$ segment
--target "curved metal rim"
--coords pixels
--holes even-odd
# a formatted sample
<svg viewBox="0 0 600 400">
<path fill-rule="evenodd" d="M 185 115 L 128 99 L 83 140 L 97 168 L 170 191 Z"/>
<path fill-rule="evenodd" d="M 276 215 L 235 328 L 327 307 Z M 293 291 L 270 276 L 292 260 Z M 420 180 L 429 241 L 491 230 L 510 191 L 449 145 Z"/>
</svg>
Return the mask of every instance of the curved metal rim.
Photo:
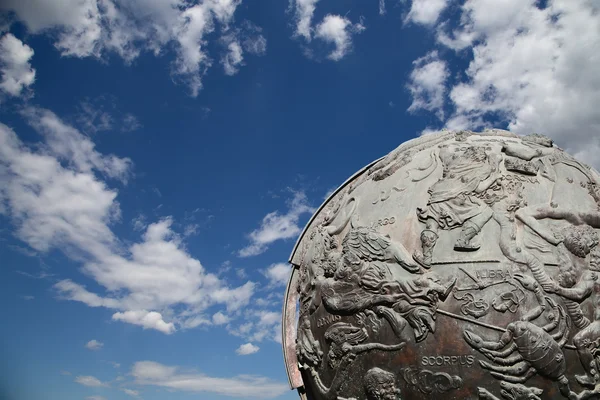
<svg viewBox="0 0 600 400">
<path fill-rule="evenodd" d="M 292 261 L 295 255 L 299 245 L 311 224 L 324 207 L 328 204 L 330 200 L 346 186 L 358 176 L 365 172 L 369 168 L 384 158 L 385 156 L 377 159 L 368 164 L 355 173 L 351 176 L 328 196 L 328 197 L 313 214 L 310 219 L 306 224 L 298 238 L 289 257 L 288 262 L 293 265 L 294 265 Z"/>
</svg>

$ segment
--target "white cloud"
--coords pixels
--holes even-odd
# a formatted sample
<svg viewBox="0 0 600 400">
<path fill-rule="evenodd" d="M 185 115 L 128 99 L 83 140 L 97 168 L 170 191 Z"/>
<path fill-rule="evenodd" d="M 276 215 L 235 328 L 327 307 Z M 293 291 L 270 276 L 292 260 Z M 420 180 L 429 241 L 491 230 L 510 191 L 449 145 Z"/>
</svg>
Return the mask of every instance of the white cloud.
<svg viewBox="0 0 600 400">
<path fill-rule="evenodd" d="M 21 298 L 28 301 L 36 299 L 35 298 L 35 297 L 31 295 L 24 295 L 20 297 L 23 297 Z"/>
<path fill-rule="evenodd" d="M 234 38 L 232 38 L 227 40 L 227 53 L 222 57 L 221 61 L 226 75 L 235 75 L 238 71 L 240 65 L 243 65 L 243 52 L 241 44 Z"/>
<path fill-rule="evenodd" d="M 361 33 L 365 28 L 362 23 L 353 24 L 349 19 L 338 15 L 334 15 L 328 14 L 316 28 L 315 38 L 316 37 L 335 45 L 335 49 L 327 57 L 334 61 L 339 61 L 351 50 L 352 44 L 352 34 Z"/>
<path fill-rule="evenodd" d="M 247 343 L 240 345 L 238 349 L 236 349 L 236 353 L 239 355 L 248 355 L 253 354 L 259 351 L 259 347 L 254 345 L 251 343 Z"/>
<path fill-rule="evenodd" d="M 22 91 L 32 85 L 35 80 L 36 71 L 31 67 L 30 60 L 34 56 L 34 51 L 27 45 L 10 33 L 6 33 L 0 40 L 0 71 L 2 78 L 0 82 L 0 90 L 12 96 L 17 96 L 21 95 Z"/>
<path fill-rule="evenodd" d="M 323 19 L 316 27 L 313 27 L 313 18 L 318 0 L 290 0 L 290 9 L 294 8 L 294 17 L 296 25 L 294 36 L 303 38 L 307 42 L 311 42 L 312 38 L 317 38 L 327 43 L 334 45 L 334 50 L 329 53 L 328 58 L 334 61 L 340 61 L 345 55 L 349 53 L 352 47 L 352 35 L 360 33 L 366 29 L 361 18 L 361 22 L 353 24 L 349 19 L 344 16 L 328 14 Z M 306 55 L 312 58 L 313 53 L 311 49 L 305 47 L 304 51 Z M 380 13 L 385 12 L 385 4 L 380 0 Z"/>
<path fill-rule="evenodd" d="M 116 53 L 127 63 L 131 63 L 143 52 L 150 51 L 156 55 L 167 54 L 174 47 L 177 56 L 173 63 L 172 76 L 189 87 L 192 96 L 196 96 L 201 88 L 203 77 L 212 64 L 212 60 L 207 51 L 211 33 L 218 29 L 224 32 L 228 31 L 241 0 L 204 0 L 197 2 L 174 0 L 126 0 L 118 2 L 114 0 L 65 0 L 57 1 L 35 0 L 28 1 L 14 0 L 7 0 L 0 3 L 0 11 L 14 11 L 17 19 L 24 23 L 31 34 L 47 34 L 52 37 L 55 46 L 63 56 L 105 58 L 111 53 Z"/>
<path fill-rule="evenodd" d="M 407 86 L 410 91 L 413 98 L 412 103 L 408 109 L 409 113 L 422 109 L 433 112 L 441 119 L 444 119 L 443 105 L 444 107 L 445 84 L 448 78 L 449 72 L 445 62 L 439 59 L 437 51 L 432 51 L 425 56 L 420 58 L 413 62 L 414 67 L 410 75 L 410 80 Z"/>
<path fill-rule="evenodd" d="M 282 317 L 280 312 L 265 310 L 257 310 L 253 311 L 248 311 L 246 317 L 247 322 L 241 324 L 237 326 L 228 325 L 227 328 L 230 334 L 243 338 L 251 342 L 261 342 L 266 339 L 281 342 L 280 336 L 281 326 L 281 321 Z"/>
<path fill-rule="evenodd" d="M 135 231 L 142 231 L 146 229 L 147 225 L 146 217 L 142 214 L 139 214 L 138 216 L 133 219 L 132 219 L 131 223 Z"/>
<path fill-rule="evenodd" d="M 133 311 L 118 312 L 112 315 L 112 320 L 121 321 L 141 326 L 145 329 L 154 329 L 169 335 L 175 331 L 175 327 L 173 323 L 166 323 L 160 313 L 152 311 L 151 312 L 144 310 L 137 310 Z"/>
<path fill-rule="evenodd" d="M 540 7 L 537 1 L 510 0 L 499 2 L 492 0 L 468 0 L 463 3 L 459 27 L 451 32 L 446 29 L 452 24 L 446 23 L 437 36 L 440 43 L 456 50 L 470 48 L 474 57 L 465 73 L 466 77 L 450 88 L 449 98 L 456 111 L 446 123 L 448 128 L 484 127 L 500 118 L 511 131 L 524 134 L 534 132 L 542 133 L 553 137 L 559 145 L 584 161 L 600 167 L 597 155 L 600 150 L 600 114 L 597 106 L 600 102 L 600 75 L 597 71 L 600 64 L 600 4 L 594 1 L 549 0 L 545 8 Z"/>
<path fill-rule="evenodd" d="M 312 37 L 312 20 L 316 7 L 316 3 L 320 0 L 296 0 L 295 3 L 296 35 L 301 36 L 308 41 L 310 41 Z"/>
<path fill-rule="evenodd" d="M 179 367 L 167 366 L 151 361 L 139 361 L 134 364 L 131 374 L 135 379 L 135 383 L 141 385 L 152 385 L 180 391 L 193 392 L 202 392 L 235 397 L 273 398 L 286 393 L 289 389 L 288 384 L 275 382 L 265 377 L 249 375 L 242 375 L 230 378 L 211 377 L 197 372 L 183 372 Z"/>
<path fill-rule="evenodd" d="M 222 325 L 228 323 L 230 320 L 230 318 L 221 312 L 216 312 L 218 313 L 213 314 L 212 319 L 213 324 L 218 325 Z"/>
<path fill-rule="evenodd" d="M 263 271 L 264 275 L 269 279 L 271 285 L 276 286 L 283 286 L 287 285 L 290 274 L 292 269 L 290 264 L 285 263 L 277 263 L 273 264 Z"/>
<path fill-rule="evenodd" d="M 126 388 L 122 388 L 121 390 L 125 393 L 133 397 L 139 397 L 139 391 L 134 390 Z"/>
<path fill-rule="evenodd" d="M 435 24 L 438 20 L 440 15 L 446 8 L 451 0 L 412 0 L 410 12 L 409 11 L 405 20 L 406 22 L 411 21 L 415 23 L 429 26 Z"/>
<path fill-rule="evenodd" d="M 78 172 L 89 173 L 94 169 L 110 177 L 126 182 L 131 169 L 131 160 L 127 158 L 122 158 L 112 155 L 106 156 L 95 150 L 95 144 L 87 137 L 83 135 L 75 128 L 66 124 L 52 112 L 44 109 L 30 107 L 23 111 L 25 118 L 38 132 L 42 134 L 51 153 L 59 159 L 70 162 Z"/>
<path fill-rule="evenodd" d="M 199 261 L 187 252 L 180 236 L 171 227 L 173 222 L 170 217 L 147 225 L 140 241 L 126 244 L 115 235 L 110 225 L 119 219 L 120 213 L 116 190 L 110 189 L 100 177 L 105 175 L 120 178 L 128 175 L 130 160 L 104 155 L 95 150 L 91 140 L 63 122 L 55 115 L 46 110 L 30 109 L 23 114 L 42 135 L 45 142 L 38 143 L 34 150 L 27 147 L 10 128 L 0 124 L 0 212 L 12 220 L 17 237 L 39 252 L 57 249 L 82 265 L 82 271 L 97 282 L 105 293 L 94 293 L 72 279 L 63 279 L 53 286 L 63 299 L 82 302 L 91 307 L 105 307 L 115 311 L 113 319 L 169 333 L 179 327 L 190 327 L 199 325 L 207 308 L 220 304 L 233 312 L 247 305 L 256 287 L 252 281 L 237 287 L 229 287 L 225 281 L 206 271 Z"/>
<path fill-rule="evenodd" d="M 296 192 L 289 205 L 289 211 L 285 214 L 281 214 L 277 211 L 269 212 L 263 219 L 260 228 L 253 231 L 248 235 L 251 242 L 248 246 L 240 250 L 237 254 L 241 257 L 245 257 L 254 256 L 262 253 L 267 250 L 269 245 L 278 240 L 287 239 L 295 237 L 300 233 L 301 229 L 297 224 L 301 215 L 314 212 L 314 208 L 309 207 L 305 194 L 301 192 Z"/>
<path fill-rule="evenodd" d="M 77 376 L 74 381 L 82 385 L 90 387 L 105 387 L 109 386 L 108 384 L 101 381 L 97 378 L 93 376 Z"/>
<path fill-rule="evenodd" d="M 204 4 L 198 4 L 187 9 L 179 16 L 176 27 L 177 35 L 177 41 L 179 42 L 178 55 L 174 65 L 175 67 L 174 72 L 176 76 L 181 76 L 185 78 L 191 90 L 192 96 L 196 97 L 202 86 L 201 79 L 205 72 L 213 63 L 204 49 L 207 44 L 204 36 L 213 30 L 212 20 L 210 14 L 210 10 L 205 7 Z"/>
<path fill-rule="evenodd" d="M 265 37 L 261 34 L 262 29 L 246 20 L 239 29 L 231 30 L 231 32 L 222 36 L 221 41 L 226 50 L 222 56 L 220 61 L 223 66 L 225 74 L 231 76 L 236 74 L 241 66 L 245 65 L 244 58 L 244 52 L 257 56 L 261 56 L 266 53 L 267 41 Z"/>
<path fill-rule="evenodd" d="M 103 343 L 93 339 L 86 343 L 85 347 L 90 350 L 97 350 L 101 349 L 104 345 Z"/>
<path fill-rule="evenodd" d="M 385 0 L 379 0 L 379 14 L 381 15 L 385 15 L 386 13 L 386 7 Z"/>
<path fill-rule="evenodd" d="M 95 396 L 90 396 L 86 397 L 86 400 L 107 400 L 106 398 L 102 396 L 94 395 Z"/>
</svg>

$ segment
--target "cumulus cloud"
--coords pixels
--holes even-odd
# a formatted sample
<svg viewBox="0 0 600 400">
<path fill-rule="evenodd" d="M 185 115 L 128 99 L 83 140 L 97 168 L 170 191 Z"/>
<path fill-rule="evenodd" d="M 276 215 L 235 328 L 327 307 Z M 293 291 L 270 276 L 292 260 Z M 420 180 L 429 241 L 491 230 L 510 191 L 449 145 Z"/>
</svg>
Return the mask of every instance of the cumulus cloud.
<svg viewBox="0 0 600 400">
<path fill-rule="evenodd" d="M 230 318 L 221 312 L 216 312 L 218 313 L 213 314 L 212 319 L 213 324 L 218 325 L 222 325 L 228 323 L 230 320 Z"/>
<path fill-rule="evenodd" d="M 227 328 L 230 334 L 243 338 L 251 342 L 261 342 L 266 339 L 276 341 L 280 343 L 281 321 L 281 313 L 276 311 L 270 311 L 266 309 L 261 310 L 248 311 L 246 317 L 246 322 L 240 324 L 236 326 L 228 325 Z"/>
<path fill-rule="evenodd" d="M 249 281 L 239 287 L 231 287 L 215 275 L 207 272 L 199 261 L 187 252 L 181 237 L 172 229 L 173 219 L 167 218 L 145 225 L 141 239 L 137 242 L 125 244 L 112 231 L 111 224 L 119 220 L 120 212 L 116 190 L 109 188 L 103 177 L 123 180 L 128 175 L 131 163 L 129 159 L 99 153 L 91 140 L 47 110 L 29 108 L 23 114 L 32 126 L 40 132 L 44 140 L 33 149 L 25 145 L 10 128 L 0 123 L 0 212 L 12 220 L 17 237 L 39 252 L 58 249 L 82 265 L 82 271 L 101 287 L 101 291 L 95 292 L 71 279 L 60 280 L 53 286 L 62 299 L 81 302 L 91 307 L 102 307 L 114 310 L 113 319 L 172 334 L 179 327 L 194 327 L 201 323 L 205 310 L 214 305 L 223 305 L 231 313 L 247 305 L 255 289 L 255 284 Z"/>
<path fill-rule="evenodd" d="M 78 376 L 75 378 L 75 382 L 85 386 L 92 387 L 105 387 L 110 386 L 106 383 L 101 381 L 97 378 L 93 376 Z"/>
<path fill-rule="evenodd" d="M 443 120 L 444 116 L 443 108 L 446 87 L 445 85 L 448 78 L 449 72 L 445 62 L 439 59 L 437 51 L 433 51 L 413 62 L 414 67 L 410 75 L 410 79 L 407 86 L 412 96 L 413 100 L 407 111 L 412 112 L 422 109 L 436 113 L 437 117 Z"/>
<path fill-rule="evenodd" d="M 259 228 L 251 232 L 248 236 L 251 242 L 250 244 L 239 251 L 238 256 L 243 257 L 254 256 L 265 252 L 270 244 L 278 240 L 287 239 L 295 237 L 300 233 L 301 229 L 298 225 L 299 219 L 303 214 L 314 212 L 314 208 L 308 205 L 306 195 L 302 192 L 296 192 L 289 204 L 289 209 L 286 214 L 282 214 L 278 211 L 274 211 L 267 214 L 263 219 Z"/>
<path fill-rule="evenodd" d="M 313 18 L 318 0 L 290 0 L 290 8 L 294 8 L 294 17 L 296 25 L 294 36 L 303 38 L 305 42 L 310 43 L 314 37 L 334 46 L 334 50 L 329 53 L 328 58 L 334 61 L 339 61 L 350 52 L 352 45 L 352 35 L 360 33 L 366 29 L 362 21 L 358 23 L 352 23 L 347 17 L 338 15 L 328 14 L 323 19 L 317 26 L 313 26 Z M 380 1 L 380 11 L 385 12 L 385 4 Z M 305 48 L 305 53 L 312 54 L 311 50 Z"/>
<path fill-rule="evenodd" d="M 582 160 L 599 167 L 600 162 L 597 155 L 600 150 L 600 116 L 596 106 L 600 101 L 600 76 L 597 71 L 600 60 L 600 5 L 595 1 L 550 0 L 543 5 L 534 0 L 510 0 L 499 2 L 492 0 L 467 0 L 462 3 L 457 21 L 451 20 L 441 23 L 436 35 L 439 44 L 452 50 L 472 53 L 472 58 L 466 70 L 450 71 L 458 78 L 450 86 L 446 81 L 447 105 L 453 112 L 445 122 L 446 127 L 452 129 L 477 129 L 500 124 L 514 132 L 522 134 L 537 132 L 551 136 L 558 144 Z M 417 106 L 439 113 L 437 106 L 423 107 L 418 94 L 427 91 L 426 82 L 410 81 L 415 82 Z"/>
<path fill-rule="evenodd" d="M 45 109 L 31 107 L 24 110 L 23 114 L 28 122 L 40 133 L 44 136 L 45 142 L 51 153 L 59 159 L 71 163 L 77 172 L 89 173 L 93 170 L 103 173 L 112 178 L 118 179 L 125 183 L 128 179 L 132 164 L 130 159 L 109 155 L 104 155 L 95 150 L 95 144 L 87 137 L 83 135 L 75 128 L 65 123 L 54 113 Z"/>
<path fill-rule="evenodd" d="M 413 22 L 418 24 L 431 26 L 437 22 L 441 14 L 449 4 L 450 0 L 412 0 L 410 10 L 405 18 L 405 22 Z"/>
<path fill-rule="evenodd" d="M 27 45 L 10 33 L 6 33 L 0 40 L 0 71 L 1 75 L 0 90 L 9 95 L 13 96 L 17 96 L 21 95 L 22 91 L 32 85 L 35 80 L 36 71 L 31 67 L 30 60 L 34 56 L 34 51 Z"/>
<path fill-rule="evenodd" d="M 316 28 L 316 32 L 315 37 L 319 38 L 327 42 L 334 44 L 335 48 L 327 57 L 334 61 L 339 61 L 349 52 L 352 46 L 352 35 L 363 32 L 366 27 L 361 23 L 353 24 L 349 19 L 338 15 L 334 15 L 328 14 Z"/>
<path fill-rule="evenodd" d="M 133 397 L 139 397 L 139 391 L 133 390 L 134 389 L 125 388 L 120 389 L 125 393 Z"/>
<path fill-rule="evenodd" d="M 154 329 L 169 335 L 175 331 L 175 327 L 173 323 L 166 323 L 160 313 L 152 311 L 151 312 L 144 310 L 136 310 L 134 311 L 118 312 L 112 315 L 112 319 L 118 321 L 122 321 L 141 326 L 145 329 Z"/>
<path fill-rule="evenodd" d="M 292 269 L 290 264 L 285 263 L 277 263 L 273 264 L 263 271 L 264 275 L 268 278 L 271 285 L 276 286 L 283 286 L 287 285 L 290 274 Z"/>
<path fill-rule="evenodd" d="M 54 45 L 64 56 L 105 58 L 112 53 L 119 55 L 126 63 L 131 63 L 143 52 L 151 52 L 158 56 L 175 49 L 176 57 L 173 63 L 172 75 L 175 80 L 188 86 L 192 96 L 196 96 L 202 86 L 202 78 L 213 63 L 212 58 L 207 51 L 208 44 L 212 39 L 211 34 L 216 31 L 225 32 L 229 31 L 237 9 L 242 0 L 204 0 L 197 2 L 190 2 L 178 0 L 153 1 L 139 0 L 130 0 L 118 2 L 114 0 L 73 0 L 55 1 L 35 0 L 29 1 L 7 0 L 0 3 L 0 11 L 13 11 L 16 19 L 24 23 L 30 33 L 37 34 L 48 34 L 54 39 Z"/>
<path fill-rule="evenodd" d="M 296 0 L 294 4 L 296 25 L 295 35 L 300 36 L 309 41 L 311 40 L 312 36 L 312 20 L 316 7 L 316 3 L 320 0 Z"/>
<path fill-rule="evenodd" d="M 172 390 L 188 392 L 209 393 L 226 396 L 239 397 L 274 398 L 287 392 L 290 388 L 284 383 L 275 382 L 265 377 L 251 375 L 242 375 L 229 378 L 213 377 L 193 371 L 182 371 L 180 367 L 167 366 L 151 361 L 138 361 L 132 368 L 131 373 L 137 385 L 149 385 L 162 387 Z"/>
<path fill-rule="evenodd" d="M 101 349 L 104 345 L 105 344 L 94 339 L 86 343 L 85 347 L 90 350 L 97 350 Z"/>
<path fill-rule="evenodd" d="M 253 354 L 259 351 L 259 347 L 254 345 L 251 343 L 247 343 L 240 345 L 238 349 L 236 349 L 236 353 L 239 355 L 248 355 Z"/>
<path fill-rule="evenodd" d="M 232 38 L 233 39 L 227 39 L 227 53 L 222 57 L 221 62 L 223 66 L 224 70 L 227 75 L 233 75 L 237 73 L 239 69 L 239 66 L 243 65 L 243 52 L 241 44 L 237 40 Z"/>
</svg>

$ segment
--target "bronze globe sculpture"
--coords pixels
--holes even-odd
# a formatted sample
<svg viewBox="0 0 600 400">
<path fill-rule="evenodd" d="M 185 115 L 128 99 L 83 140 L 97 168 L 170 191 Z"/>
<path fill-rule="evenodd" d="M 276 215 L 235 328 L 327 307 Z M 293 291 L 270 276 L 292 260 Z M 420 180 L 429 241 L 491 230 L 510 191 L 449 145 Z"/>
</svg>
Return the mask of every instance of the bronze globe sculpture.
<svg viewBox="0 0 600 400">
<path fill-rule="evenodd" d="M 541 134 L 519 136 L 504 130 L 488 130 L 481 133 L 444 131 L 407 141 L 385 157 L 370 164 L 344 183 L 316 212 L 301 235 L 289 260 L 294 268 L 286 294 L 283 318 L 283 348 L 290 384 L 306 399 L 427 399 L 441 395 L 446 399 L 564 399 L 579 400 L 600 398 L 600 249 L 598 245 L 600 224 L 600 174 L 566 153 Z"/>
</svg>

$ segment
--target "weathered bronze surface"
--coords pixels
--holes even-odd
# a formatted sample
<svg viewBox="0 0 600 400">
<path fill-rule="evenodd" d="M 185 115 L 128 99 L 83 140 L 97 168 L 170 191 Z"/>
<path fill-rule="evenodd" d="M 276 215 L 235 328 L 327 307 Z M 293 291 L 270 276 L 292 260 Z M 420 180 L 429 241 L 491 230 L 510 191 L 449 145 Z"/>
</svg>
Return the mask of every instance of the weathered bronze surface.
<svg viewBox="0 0 600 400">
<path fill-rule="evenodd" d="M 385 157 L 369 165 L 342 185 L 312 217 L 291 255 L 293 272 L 286 298 L 283 328 L 284 354 L 291 386 L 309 399 L 428 399 L 442 396 L 446 399 L 600 399 L 600 250 L 598 245 L 600 224 L 600 175 L 592 168 L 575 160 L 542 135 L 517 136 L 501 129 L 481 133 L 445 131 L 406 142 Z"/>
</svg>

